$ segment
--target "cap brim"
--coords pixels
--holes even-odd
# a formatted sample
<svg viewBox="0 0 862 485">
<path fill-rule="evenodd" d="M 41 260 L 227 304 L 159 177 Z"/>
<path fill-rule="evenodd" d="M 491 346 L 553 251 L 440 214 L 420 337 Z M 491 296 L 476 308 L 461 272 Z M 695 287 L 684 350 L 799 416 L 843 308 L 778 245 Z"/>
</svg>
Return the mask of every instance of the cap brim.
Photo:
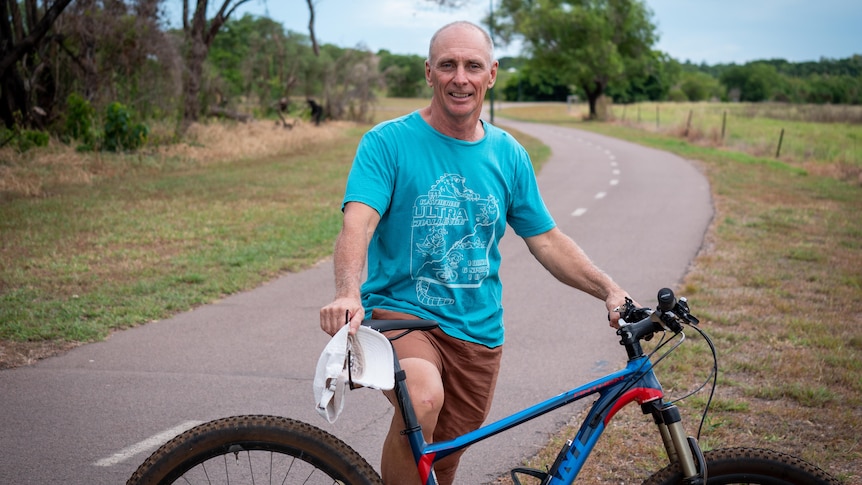
<svg viewBox="0 0 862 485">
<path fill-rule="evenodd" d="M 356 334 L 348 337 L 351 342 L 351 360 L 349 374 L 352 384 L 382 390 L 391 390 L 394 386 L 394 359 L 391 344 L 384 334 L 368 327 L 360 326 Z"/>
</svg>

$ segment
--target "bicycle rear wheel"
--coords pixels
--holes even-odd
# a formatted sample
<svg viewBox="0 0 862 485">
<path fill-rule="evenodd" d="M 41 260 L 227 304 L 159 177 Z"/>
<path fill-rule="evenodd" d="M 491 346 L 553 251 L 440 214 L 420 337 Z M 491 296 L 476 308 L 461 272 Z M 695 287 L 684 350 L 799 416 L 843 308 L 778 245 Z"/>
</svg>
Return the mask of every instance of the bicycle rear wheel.
<svg viewBox="0 0 862 485">
<path fill-rule="evenodd" d="M 127 485 L 170 484 L 174 483 L 241 484 L 280 483 L 373 485 L 383 485 L 379 475 L 359 454 L 339 439 L 327 432 L 304 422 L 276 416 L 253 415 L 229 417 L 208 422 L 186 431 L 163 445 L 144 461 L 127 481 Z"/>
<path fill-rule="evenodd" d="M 837 485 L 841 483 L 818 467 L 794 456 L 766 449 L 748 448 L 729 448 L 710 451 L 705 454 L 708 477 L 707 483 L 711 485 L 749 484 L 772 485 Z M 673 464 L 657 472 L 645 481 L 643 485 L 674 485 L 682 483 L 682 475 L 678 464 Z"/>
</svg>

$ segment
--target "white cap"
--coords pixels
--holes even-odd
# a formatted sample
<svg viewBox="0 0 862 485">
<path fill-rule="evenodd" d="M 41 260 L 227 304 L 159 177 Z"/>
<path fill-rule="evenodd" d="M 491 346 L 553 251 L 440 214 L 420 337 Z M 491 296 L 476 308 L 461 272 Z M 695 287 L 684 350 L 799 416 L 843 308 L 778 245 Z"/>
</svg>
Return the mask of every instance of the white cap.
<svg viewBox="0 0 862 485">
<path fill-rule="evenodd" d="M 391 390 L 394 386 L 394 365 L 392 349 L 389 341 L 382 333 L 365 326 L 360 326 L 356 335 L 348 335 L 349 326 L 345 325 L 336 333 L 325 347 L 318 360 L 313 386 L 317 412 L 332 424 L 342 412 L 345 387 L 349 384 L 383 390 Z"/>
</svg>

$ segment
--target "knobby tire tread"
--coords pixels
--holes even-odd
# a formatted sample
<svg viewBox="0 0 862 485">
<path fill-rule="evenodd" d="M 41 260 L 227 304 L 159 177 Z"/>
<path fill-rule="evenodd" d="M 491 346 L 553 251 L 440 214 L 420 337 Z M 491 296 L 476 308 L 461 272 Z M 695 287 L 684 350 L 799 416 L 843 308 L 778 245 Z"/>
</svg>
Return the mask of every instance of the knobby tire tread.
<svg viewBox="0 0 862 485">
<path fill-rule="evenodd" d="M 228 449 L 232 445 L 249 444 L 257 449 L 286 453 L 310 463 L 350 485 L 383 485 L 380 476 L 364 458 L 337 437 L 317 427 L 304 422 L 282 417 L 262 415 L 249 415 L 224 418 L 201 424 L 181 434 L 164 444 L 142 463 L 129 479 L 126 485 L 155 485 L 168 484 L 199 463 L 210 458 L 231 453 Z"/>
<path fill-rule="evenodd" d="M 792 455 L 766 449 L 740 447 L 714 450 L 705 453 L 708 475 L 707 484 L 731 484 L 736 483 L 757 484 L 818 485 L 840 485 L 840 482 L 818 467 Z M 643 485 L 676 485 L 682 483 L 682 475 L 679 464 L 673 464 L 657 472 L 645 481 Z"/>
</svg>

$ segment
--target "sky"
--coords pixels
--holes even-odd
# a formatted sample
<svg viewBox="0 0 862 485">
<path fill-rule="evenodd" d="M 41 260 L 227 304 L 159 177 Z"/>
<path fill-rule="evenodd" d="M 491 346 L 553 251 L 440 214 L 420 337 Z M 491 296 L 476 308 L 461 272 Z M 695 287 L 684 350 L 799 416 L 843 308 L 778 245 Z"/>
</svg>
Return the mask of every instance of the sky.
<svg viewBox="0 0 862 485">
<path fill-rule="evenodd" d="M 817 61 L 822 58 L 843 59 L 862 52 L 862 0 L 646 0 L 646 4 L 654 12 L 653 21 L 661 38 L 655 47 L 681 62 L 690 61 L 697 64 L 744 63 L 755 60 L 781 58 L 792 62 Z M 496 0 L 466 0 L 466 6 L 457 9 L 443 8 L 428 0 L 315 0 L 315 31 L 318 41 L 345 47 L 362 47 L 375 52 L 383 48 L 395 54 L 427 55 L 428 40 L 437 28 L 454 20 L 467 20 L 480 23 Z M 253 0 L 237 9 L 238 17 L 246 13 L 269 17 L 281 23 L 286 29 L 308 34 L 309 11 L 306 2 L 299 0 Z M 519 55 L 520 45 L 514 44 L 505 48 L 497 48 L 496 57 Z"/>
</svg>

